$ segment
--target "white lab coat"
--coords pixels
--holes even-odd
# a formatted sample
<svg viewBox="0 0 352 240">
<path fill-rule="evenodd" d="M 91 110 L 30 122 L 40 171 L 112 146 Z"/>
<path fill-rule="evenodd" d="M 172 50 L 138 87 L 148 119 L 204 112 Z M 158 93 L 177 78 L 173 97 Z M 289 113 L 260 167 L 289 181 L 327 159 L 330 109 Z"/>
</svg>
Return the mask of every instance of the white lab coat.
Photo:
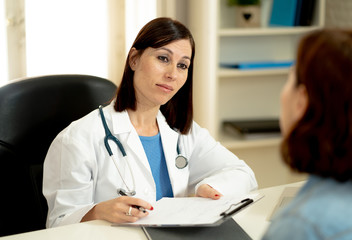
<svg viewBox="0 0 352 240">
<path fill-rule="evenodd" d="M 100 116 L 99 111 L 95 110 L 82 118 L 72 123 L 57 136 L 52 143 L 46 157 L 44 164 L 43 193 L 48 203 L 47 227 L 50 227 L 80 222 L 81 218 L 97 203 L 118 197 L 117 188 L 126 189 L 117 170 L 104 145 L 104 139 L 105 133 Z M 161 112 L 158 113 L 157 120 L 173 193 L 175 197 L 187 196 L 194 193 L 200 184 L 207 183 L 224 195 L 242 195 L 256 188 L 257 184 L 253 171 L 241 160 L 213 139 L 206 129 L 202 128 L 194 122 L 190 133 L 186 135 L 180 135 L 170 128 Z M 136 197 L 141 198 L 153 204 L 156 200 L 156 189 L 149 163 L 138 135 L 132 124 L 126 111 L 119 113 L 113 109 L 113 103 L 104 108 L 104 114 L 110 130 L 123 144 L 135 179 Z M 113 154 L 117 156 L 119 169 L 123 175 L 129 187 L 133 187 L 131 174 L 121 153 L 113 141 L 109 141 Z M 181 154 L 187 157 L 189 162 L 188 166 L 183 169 L 178 169 L 175 165 L 178 137 Z"/>
</svg>

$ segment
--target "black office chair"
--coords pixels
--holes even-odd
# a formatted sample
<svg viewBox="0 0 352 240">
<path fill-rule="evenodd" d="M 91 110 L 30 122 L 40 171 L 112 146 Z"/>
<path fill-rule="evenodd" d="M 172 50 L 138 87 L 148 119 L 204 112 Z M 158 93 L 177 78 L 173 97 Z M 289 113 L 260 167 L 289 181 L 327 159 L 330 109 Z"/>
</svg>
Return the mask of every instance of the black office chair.
<svg viewBox="0 0 352 240">
<path fill-rule="evenodd" d="M 42 178 L 43 162 L 50 144 L 57 134 L 70 123 L 102 105 L 106 104 L 114 97 L 117 87 L 110 81 L 99 77 L 84 75 L 52 75 L 48 76 L 34 77 L 11 82 L 0 88 L 0 164 L 1 168 L 0 177 L 1 194 L 0 201 L 0 236 L 13 234 L 45 228 L 45 224 L 47 212 L 47 203 L 42 194 Z"/>
</svg>

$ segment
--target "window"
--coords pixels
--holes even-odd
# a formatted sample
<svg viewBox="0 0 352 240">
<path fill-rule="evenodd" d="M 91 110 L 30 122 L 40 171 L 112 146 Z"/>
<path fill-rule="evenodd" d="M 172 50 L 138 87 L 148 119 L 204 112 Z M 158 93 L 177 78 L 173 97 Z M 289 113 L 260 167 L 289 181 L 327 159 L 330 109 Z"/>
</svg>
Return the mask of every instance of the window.
<svg viewBox="0 0 352 240">
<path fill-rule="evenodd" d="M 126 55 L 112 48 L 108 38 L 110 34 L 110 40 L 116 41 L 116 33 L 109 34 L 109 19 L 118 20 L 127 30 L 121 34 L 122 28 L 116 28 L 119 38 L 116 47 L 120 51 L 119 44 L 126 46 L 124 50 L 128 51 L 140 28 L 156 16 L 157 0 L 49 0 L 31 0 L 26 1 L 0 0 L 0 84 L 4 84 L 10 79 L 27 76 L 33 76 L 51 74 L 89 74 L 106 78 L 119 79 L 114 72 L 120 72 L 114 65 L 117 59 L 124 64 Z M 7 43 L 6 18 L 8 14 L 5 9 L 5 2 L 11 3 L 11 18 L 24 19 L 24 26 L 20 29 L 12 29 L 16 34 L 12 34 L 11 47 Z M 109 18 L 109 14 L 114 14 L 116 10 L 108 13 L 108 6 L 121 6 L 118 10 L 119 18 Z M 19 59 L 23 61 L 23 67 L 19 70 Z M 23 44 L 23 49 L 18 49 L 18 44 Z M 8 56 L 16 60 L 8 62 Z M 20 8 L 25 10 L 19 14 Z"/>
<path fill-rule="evenodd" d="M 127 52 L 130 48 L 140 29 L 148 22 L 156 17 L 157 4 L 156 0 L 127 0 L 126 3 L 126 50 Z"/>
<path fill-rule="evenodd" d="M 45 0 L 32 0 L 26 2 L 26 33 L 27 65 L 27 76 L 50 74 L 88 74 L 108 78 L 108 42 L 107 21 L 108 21 L 106 1 L 98 0 L 53 0 L 49 1 Z"/>
<path fill-rule="evenodd" d="M 6 31 L 5 12 L 5 2 L 4 0 L 0 0 L 0 87 L 8 81 L 8 72 L 7 53 L 7 43 L 6 45 L 7 40 L 6 35 L 7 37 Z"/>
</svg>

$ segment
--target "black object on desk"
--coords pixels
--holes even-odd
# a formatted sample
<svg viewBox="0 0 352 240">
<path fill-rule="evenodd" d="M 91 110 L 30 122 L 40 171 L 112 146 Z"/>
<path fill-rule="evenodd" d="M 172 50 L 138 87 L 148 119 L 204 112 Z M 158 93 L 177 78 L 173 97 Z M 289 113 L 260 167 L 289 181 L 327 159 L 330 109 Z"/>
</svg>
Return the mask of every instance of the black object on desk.
<svg viewBox="0 0 352 240">
<path fill-rule="evenodd" d="M 231 218 L 228 219 L 220 225 L 212 227 L 149 227 L 143 227 L 143 230 L 149 240 L 211 240 L 217 239 L 226 240 L 251 240 L 252 238 Z"/>
<path fill-rule="evenodd" d="M 235 239 L 242 240 L 251 240 L 250 236 L 233 220 L 232 216 L 254 202 L 254 200 L 250 198 L 246 198 L 237 203 L 231 205 L 228 209 L 223 212 L 219 214 L 221 218 L 213 224 L 209 225 L 187 226 L 182 227 L 178 226 L 172 227 L 143 227 L 143 230 L 149 240 L 191 240 L 208 240 L 212 239 L 231 240 Z M 236 207 L 233 210 L 232 207 Z"/>
<path fill-rule="evenodd" d="M 233 131 L 237 131 L 237 132 L 242 134 L 257 133 L 265 133 L 276 132 L 280 132 L 279 121 L 278 119 L 249 119 L 247 120 L 242 120 L 224 121 L 223 124 L 225 130 Z"/>
</svg>

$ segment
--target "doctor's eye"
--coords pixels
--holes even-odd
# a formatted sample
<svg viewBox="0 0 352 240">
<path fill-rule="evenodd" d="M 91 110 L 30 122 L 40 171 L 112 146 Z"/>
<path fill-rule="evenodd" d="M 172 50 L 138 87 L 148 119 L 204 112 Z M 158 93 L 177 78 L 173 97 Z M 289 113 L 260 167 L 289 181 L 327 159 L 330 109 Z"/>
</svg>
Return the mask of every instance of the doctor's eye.
<svg viewBox="0 0 352 240">
<path fill-rule="evenodd" d="M 167 57 L 165 56 L 158 56 L 158 59 L 162 61 L 162 62 L 166 62 L 167 63 L 169 61 Z"/>
<path fill-rule="evenodd" d="M 184 70 L 188 69 L 188 65 L 183 63 L 179 63 L 181 64 L 178 64 L 178 67 Z"/>
</svg>

